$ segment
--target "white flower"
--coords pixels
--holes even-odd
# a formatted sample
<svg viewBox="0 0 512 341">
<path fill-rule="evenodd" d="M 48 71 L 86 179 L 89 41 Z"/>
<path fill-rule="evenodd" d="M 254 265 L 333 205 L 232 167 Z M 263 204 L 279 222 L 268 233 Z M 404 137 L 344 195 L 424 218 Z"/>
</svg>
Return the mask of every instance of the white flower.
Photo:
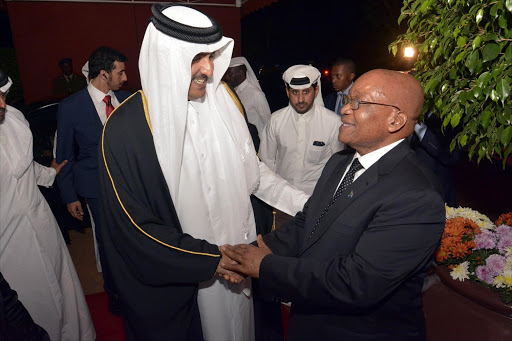
<svg viewBox="0 0 512 341">
<path fill-rule="evenodd" d="M 461 217 L 473 220 L 479 227 L 483 229 L 494 230 L 496 227 L 492 222 L 487 216 L 469 208 L 457 207 L 459 208 L 453 208 L 446 205 L 446 220 L 456 217 Z"/>
<path fill-rule="evenodd" d="M 469 279 L 469 273 L 468 269 L 469 263 L 470 262 L 466 261 L 457 266 L 452 270 L 450 274 L 453 279 L 456 280 L 464 281 L 465 279 Z"/>
<path fill-rule="evenodd" d="M 498 288 L 511 288 L 512 286 L 512 270 L 505 270 L 499 275 L 495 277 L 494 282 L 493 284 Z"/>
</svg>

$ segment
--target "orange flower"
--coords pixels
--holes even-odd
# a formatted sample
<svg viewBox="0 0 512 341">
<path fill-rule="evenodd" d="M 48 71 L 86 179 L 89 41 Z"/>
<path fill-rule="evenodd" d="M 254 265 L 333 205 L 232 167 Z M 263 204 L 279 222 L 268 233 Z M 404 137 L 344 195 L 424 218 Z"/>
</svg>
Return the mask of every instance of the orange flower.
<svg viewBox="0 0 512 341">
<path fill-rule="evenodd" d="M 510 212 L 506 214 L 502 214 L 495 223 L 498 227 L 499 226 L 503 224 L 507 225 L 512 226 L 512 212 Z"/>
<path fill-rule="evenodd" d="M 468 245 L 465 243 L 458 243 L 454 245 L 451 250 L 453 257 L 457 259 L 463 258 L 468 252 Z"/>
<path fill-rule="evenodd" d="M 450 258 L 450 254 L 449 249 L 442 246 L 440 246 L 436 251 L 435 256 L 435 260 L 440 263 L 449 258 Z"/>
<path fill-rule="evenodd" d="M 456 221 L 452 222 L 447 222 L 445 228 L 445 234 L 457 237 L 462 237 L 466 232 L 466 230 L 463 224 L 458 222 L 459 221 Z"/>
<path fill-rule="evenodd" d="M 454 245 L 463 241 L 461 239 L 460 237 L 446 236 L 448 237 L 443 238 L 441 242 L 441 246 L 448 249 Z"/>
</svg>

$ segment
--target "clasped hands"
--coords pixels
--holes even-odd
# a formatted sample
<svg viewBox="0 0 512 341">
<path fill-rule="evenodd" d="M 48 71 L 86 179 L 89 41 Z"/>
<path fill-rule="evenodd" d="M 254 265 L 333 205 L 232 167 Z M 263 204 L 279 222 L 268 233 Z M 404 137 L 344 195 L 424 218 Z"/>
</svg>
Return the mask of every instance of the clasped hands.
<svg viewBox="0 0 512 341">
<path fill-rule="evenodd" d="M 217 272 L 220 276 L 229 281 L 236 284 L 240 283 L 248 276 L 259 278 L 259 271 L 261 262 L 264 257 L 272 252 L 265 243 L 261 235 L 258 235 L 257 240 L 257 246 L 247 244 L 229 245 L 224 245 L 218 248 L 221 252 L 222 256 L 217 269 Z"/>
</svg>

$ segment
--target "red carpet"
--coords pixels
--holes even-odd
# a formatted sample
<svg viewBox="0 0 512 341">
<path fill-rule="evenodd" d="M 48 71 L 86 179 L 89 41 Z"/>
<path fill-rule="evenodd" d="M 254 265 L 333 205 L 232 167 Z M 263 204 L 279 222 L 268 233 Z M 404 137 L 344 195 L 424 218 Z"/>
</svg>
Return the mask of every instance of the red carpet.
<svg viewBox="0 0 512 341">
<path fill-rule="evenodd" d="M 123 325 L 122 318 L 111 314 L 108 310 L 108 300 L 105 292 L 98 293 L 85 295 L 97 336 L 96 341 L 123 341 L 126 339 Z"/>
<path fill-rule="evenodd" d="M 125 336 L 122 318 L 111 314 L 108 310 L 108 300 L 105 292 L 98 293 L 92 294 L 85 296 L 91 315 L 97 336 L 96 341 L 125 341 L 126 337 Z M 289 306 L 281 305 L 282 319 L 285 341 L 287 340 L 288 324 L 290 310 Z"/>
</svg>

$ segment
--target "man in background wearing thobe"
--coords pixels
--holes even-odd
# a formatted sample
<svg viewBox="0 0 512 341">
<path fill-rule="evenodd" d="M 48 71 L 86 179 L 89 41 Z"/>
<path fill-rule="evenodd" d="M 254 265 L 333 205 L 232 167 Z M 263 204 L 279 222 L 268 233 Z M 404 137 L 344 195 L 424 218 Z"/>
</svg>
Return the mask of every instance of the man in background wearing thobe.
<svg viewBox="0 0 512 341">
<path fill-rule="evenodd" d="M 249 123 L 254 124 L 258 131 L 258 135 L 261 136 L 264 126 L 270 118 L 271 114 L 270 108 L 257 78 L 250 65 L 245 57 L 236 57 L 231 59 L 230 65 L 222 79 L 234 88 L 242 103 L 245 109 Z"/>
<path fill-rule="evenodd" d="M 12 81 L 0 70 L 0 195 L 0 268 L 3 275 L 13 289 L 17 291 L 19 298 L 36 323 L 45 329 L 52 340 L 94 340 L 96 335 L 78 277 L 59 228 L 50 208 L 39 190 L 38 185 L 48 187 L 52 185 L 56 175 L 66 163 L 57 164 L 53 162 L 51 167 L 45 167 L 33 161 L 32 134 L 22 112 L 6 104 L 5 100 Z"/>
<path fill-rule="evenodd" d="M 315 67 L 308 65 L 296 65 L 289 68 L 283 75 L 289 102 L 288 106 L 275 112 L 266 126 L 261 137 L 259 155 L 267 166 L 299 189 L 311 195 L 325 164 L 333 154 L 343 149 L 343 145 L 338 139 L 338 130 L 341 124 L 340 117 L 324 107 L 321 94 L 320 83 L 321 74 Z"/>
</svg>

